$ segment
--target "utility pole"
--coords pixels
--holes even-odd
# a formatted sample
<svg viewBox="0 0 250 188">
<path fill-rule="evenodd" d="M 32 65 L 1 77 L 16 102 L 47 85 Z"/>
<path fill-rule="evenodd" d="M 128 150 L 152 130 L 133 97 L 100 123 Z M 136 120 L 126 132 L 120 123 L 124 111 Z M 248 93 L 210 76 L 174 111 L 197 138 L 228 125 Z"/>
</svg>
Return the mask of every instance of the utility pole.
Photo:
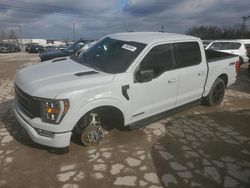
<svg viewBox="0 0 250 188">
<path fill-rule="evenodd" d="M 246 22 L 248 18 L 249 20 L 250 16 L 242 16 L 243 22 L 241 29 L 242 34 L 241 38 L 244 39 L 244 35 L 246 30 L 247 30 L 246 26 Z"/>
<path fill-rule="evenodd" d="M 23 51 L 23 47 L 22 34 L 22 25 L 18 25 L 18 26 L 20 30 L 19 29 L 20 34 L 21 48 L 22 52 Z"/>
<path fill-rule="evenodd" d="M 73 22 L 73 37 L 72 38 L 74 42 L 75 39 L 75 22 Z"/>
</svg>

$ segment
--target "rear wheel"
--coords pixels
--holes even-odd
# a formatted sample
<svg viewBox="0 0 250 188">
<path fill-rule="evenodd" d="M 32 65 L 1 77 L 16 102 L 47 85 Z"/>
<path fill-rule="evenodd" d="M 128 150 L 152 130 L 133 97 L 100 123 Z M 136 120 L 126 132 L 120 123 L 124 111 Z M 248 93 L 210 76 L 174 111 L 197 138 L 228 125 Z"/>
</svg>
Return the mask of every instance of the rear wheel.
<svg viewBox="0 0 250 188">
<path fill-rule="evenodd" d="M 205 99 L 205 103 L 210 106 L 220 105 L 223 100 L 225 92 L 225 85 L 224 81 L 220 78 L 217 78 L 214 83 L 209 94 L 208 95 Z"/>
<path fill-rule="evenodd" d="M 250 63 L 248 66 L 248 75 L 250 78 Z"/>
<path fill-rule="evenodd" d="M 244 62 L 242 57 L 240 57 L 240 64 L 241 66 Z"/>
</svg>

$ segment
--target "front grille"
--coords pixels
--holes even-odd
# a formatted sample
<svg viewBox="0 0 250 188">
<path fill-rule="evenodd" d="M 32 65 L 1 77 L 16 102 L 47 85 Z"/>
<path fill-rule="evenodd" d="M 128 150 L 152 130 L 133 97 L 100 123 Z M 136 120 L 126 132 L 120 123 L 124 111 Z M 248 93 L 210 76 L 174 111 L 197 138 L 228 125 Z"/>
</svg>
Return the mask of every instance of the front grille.
<svg viewBox="0 0 250 188">
<path fill-rule="evenodd" d="M 15 95 L 18 102 L 20 106 L 20 107 L 25 114 L 31 118 L 40 117 L 40 101 L 35 99 L 31 96 L 22 91 L 22 90 L 15 85 Z"/>
</svg>

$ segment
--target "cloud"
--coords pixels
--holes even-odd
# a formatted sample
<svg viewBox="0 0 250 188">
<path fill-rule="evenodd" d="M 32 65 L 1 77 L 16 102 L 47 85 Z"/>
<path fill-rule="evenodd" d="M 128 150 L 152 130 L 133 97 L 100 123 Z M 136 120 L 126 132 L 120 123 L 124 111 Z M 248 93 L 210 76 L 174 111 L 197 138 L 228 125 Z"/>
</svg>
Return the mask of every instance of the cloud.
<svg viewBox="0 0 250 188">
<path fill-rule="evenodd" d="M 107 1 L 99 0 L 77 0 L 73 1 L 63 0 L 24 0 L 20 1 L 16 0 L 1 0 L 0 5 L 0 30 L 7 30 L 10 28 L 16 27 L 20 24 L 23 25 L 23 31 L 26 38 L 32 37 L 35 38 L 67 38 L 72 39 L 72 27 L 74 22 L 76 29 L 76 37 L 86 37 L 97 38 L 109 33 L 120 32 L 128 30 L 141 31 L 159 31 L 163 24 L 165 31 L 172 32 L 183 33 L 189 28 L 196 25 L 207 25 L 230 26 L 242 23 L 242 16 L 250 15 L 249 9 L 250 5 L 250 0 L 235 1 L 231 0 L 223 0 L 219 1 L 215 0 L 162 0 L 111 0 Z"/>
<path fill-rule="evenodd" d="M 161 12 L 167 9 L 169 9 L 175 4 L 179 2 L 179 0 L 129 0 L 127 4 L 124 8 L 123 10 L 137 16 L 149 15 Z"/>
</svg>

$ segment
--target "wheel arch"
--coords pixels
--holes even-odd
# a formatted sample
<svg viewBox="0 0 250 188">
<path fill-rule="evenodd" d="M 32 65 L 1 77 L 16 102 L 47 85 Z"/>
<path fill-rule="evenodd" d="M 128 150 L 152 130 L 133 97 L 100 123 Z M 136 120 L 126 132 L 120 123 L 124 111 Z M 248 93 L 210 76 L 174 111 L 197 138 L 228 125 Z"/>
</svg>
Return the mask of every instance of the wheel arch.
<svg viewBox="0 0 250 188">
<path fill-rule="evenodd" d="M 227 87 L 228 83 L 228 75 L 225 73 L 222 74 L 215 79 L 220 78 L 224 81 L 225 84 L 225 87 Z"/>
<path fill-rule="evenodd" d="M 244 62 L 244 60 L 242 56 L 239 56 L 240 64 L 241 66 Z"/>
<path fill-rule="evenodd" d="M 77 116 L 79 118 L 75 121 L 77 122 L 74 126 L 81 122 L 82 118 L 88 113 L 94 110 L 100 110 L 105 109 L 105 111 L 108 111 L 114 115 L 114 114 L 120 117 L 123 124 L 124 125 L 126 125 L 127 120 L 126 119 L 125 109 L 123 107 L 122 103 L 121 103 L 118 101 L 111 99 L 107 99 L 103 100 L 97 100 L 90 103 L 86 105 L 80 109 Z"/>
</svg>

